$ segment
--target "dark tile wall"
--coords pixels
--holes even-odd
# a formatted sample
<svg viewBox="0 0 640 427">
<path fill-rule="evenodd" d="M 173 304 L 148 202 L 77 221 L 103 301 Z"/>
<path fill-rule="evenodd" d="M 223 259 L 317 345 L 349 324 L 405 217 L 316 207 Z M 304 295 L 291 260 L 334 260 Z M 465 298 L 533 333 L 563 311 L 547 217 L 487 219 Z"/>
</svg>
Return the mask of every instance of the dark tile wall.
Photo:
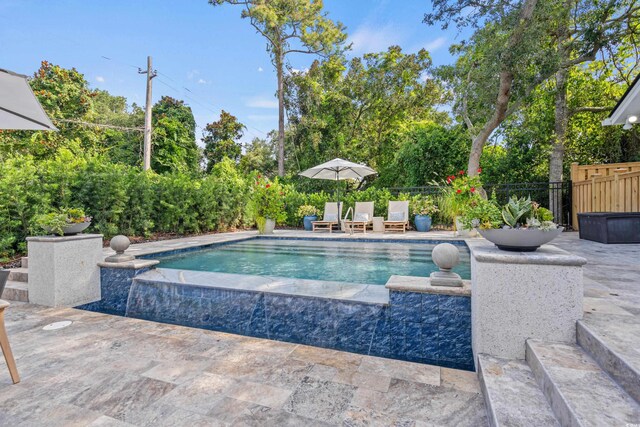
<svg viewBox="0 0 640 427">
<path fill-rule="evenodd" d="M 133 269 L 125 269 L 100 267 L 101 293 L 101 300 L 76 307 L 80 309 L 124 316 L 126 312 L 126 307 L 131 285 L 134 277 L 149 270 L 151 268 Z"/>
<path fill-rule="evenodd" d="M 158 282 L 136 279 L 130 287 L 126 316 L 207 329 L 336 349 L 359 353 L 470 370 L 474 370 L 471 346 L 471 320 L 470 297 L 390 291 L 390 305 L 365 303 L 288 295 L 232 290 Z M 105 306 L 121 309 L 127 300 L 123 292 L 131 283 L 129 278 L 122 278 L 130 283 L 122 286 L 103 286 L 103 301 L 110 301 Z M 104 294 L 108 289 L 119 293 L 113 298 Z M 112 274 L 102 277 L 120 280 L 120 276 Z"/>
</svg>

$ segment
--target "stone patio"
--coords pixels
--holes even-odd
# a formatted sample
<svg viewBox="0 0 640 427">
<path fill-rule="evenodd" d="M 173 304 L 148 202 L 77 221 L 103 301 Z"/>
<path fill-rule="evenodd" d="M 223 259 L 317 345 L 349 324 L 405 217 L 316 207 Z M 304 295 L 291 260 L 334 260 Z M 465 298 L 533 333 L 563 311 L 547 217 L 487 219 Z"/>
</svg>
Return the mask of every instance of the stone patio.
<svg viewBox="0 0 640 427">
<path fill-rule="evenodd" d="M 12 386 L 4 361 L 0 365 L 0 426 L 154 426 L 331 425 L 474 426 L 486 424 L 485 410 L 475 373 L 241 336 L 163 324 L 72 309 L 54 309 L 15 302 L 7 311 L 7 328 L 22 380 L 19 384 Z M 72 320 L 73 324 L 63 329 L 45 332 L 43 325 L 62 320 Z"/>
<path fill-rule="evenodd" d="M 0 361 L 0 425 L 23 426 L 222 425 L 379 425 L 434 426 L 487 425 L 487 414 L 475 373 L 279 342 L 144 321 L 72 309 L 53 309 L 15 302 L 7 311 L 7 328 L 22 379 L 20 384 L 12 386 L 4 361 Z M 640 245 L 606 245 L 578 239 L 577 233 L 564 233 L 553 245 L 588 259 L 584 268 L 585 318 L 579 323 L 578 334 L 589 339 L 600 337 L 599 347 L 587 342 L 579 343 L 591 351 L 601 348 L 614 352 L 635 372 L 640 372 L 640 261 Z M 139 255 L 249 237 L 256 232 L 221 234 L 134 245 L 130 250 Z M 453 238 L 450 232 L 357 235 L 308 233 L 297 231 L 278 231 L 281 236 L 297 237 L 447 240 Z M 61 320 L 74 320 L 70 327 L 53 331 L 41 330 L 44 325 Z M 593 400 L 583 411 L 598 410 L 598 404 Z M 511 390 L 515 385 L 506 381 L 504 387 Z M 576 393 L 589 392 L 582 386 Z M 504 404 L 516 408 L 512 400 Z M 617 381 L 624 381 L 624 370 Z"/>
</svg>

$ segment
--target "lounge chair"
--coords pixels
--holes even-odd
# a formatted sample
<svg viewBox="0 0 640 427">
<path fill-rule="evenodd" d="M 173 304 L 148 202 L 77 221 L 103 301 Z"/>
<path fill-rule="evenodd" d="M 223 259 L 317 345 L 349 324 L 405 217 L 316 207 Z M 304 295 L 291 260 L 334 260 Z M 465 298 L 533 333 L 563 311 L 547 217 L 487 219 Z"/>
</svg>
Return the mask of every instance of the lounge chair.
<svg viewBox="0 0 640 427">
<path fill-rule="evenodd" d="M 409 201 L 389 201 L 387 219 L 384 223 L 384 231 L 401 231 L 405 234 L 409 221 Z"/>
<path fill-rule="evenodd" d="M 346 230 L 354 231 L 357 229 L 361 229 L 365 233 L 368 226 L 373 224 L 374 206 L 374 202 L 356 202 L 355 207 L 353 213 L 352 220 L 347 221 L 345 217 L 344 225 Z"/>
<path fill-rule="evenodd" d="M 331 233 L 334 225 L 339 225 L 341 216 L 342 206 L 338 207 L 338 203 L 334 202 L 326 202 L 324 209 L 323 220 L 319 221 L 312 221 L 312 232 L 319 230 L 327 230 Z"/>
</svg>

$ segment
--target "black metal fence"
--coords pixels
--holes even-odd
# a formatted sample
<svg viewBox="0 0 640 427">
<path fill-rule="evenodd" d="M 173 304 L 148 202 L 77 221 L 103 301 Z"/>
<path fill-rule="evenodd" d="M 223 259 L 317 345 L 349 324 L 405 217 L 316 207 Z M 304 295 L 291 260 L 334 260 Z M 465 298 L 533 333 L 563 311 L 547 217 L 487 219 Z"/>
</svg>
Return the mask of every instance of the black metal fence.
<svg viewBox="0 0 640 427">
<path fill-rule="evenodd" d="M 532 200 L 549 209 L 554 213 L 554 218 L 555 222 L 569 228 L 571 223 L 571 210 L 572 206 L 571 195 L 571 181 L 563 181 L 559 182 L 539 182 L 519 183 L 497 184 L 483 184 L 483 188 L 489 196 L 494 192 L 499 203 L 504 205 L 511 196 L 524 197 L 530 196 Z M 412 195 L 421 194 L 425 194 L 437 196 L 441 194 L 445 187 L 434 185 L 429 186 L 413 187 L 394 187 L 388 188 L 392 194 L 407 193 Z"/>
</svg>

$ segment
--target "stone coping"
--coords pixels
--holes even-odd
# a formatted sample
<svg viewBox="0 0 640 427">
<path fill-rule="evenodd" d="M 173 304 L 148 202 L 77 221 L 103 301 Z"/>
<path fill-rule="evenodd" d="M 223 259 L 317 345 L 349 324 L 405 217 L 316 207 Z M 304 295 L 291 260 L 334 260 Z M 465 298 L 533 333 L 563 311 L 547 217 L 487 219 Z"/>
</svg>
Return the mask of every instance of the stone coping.
<svg viewBox="0 0 640 427">
<path fill-rule="evenodd" d="M 582 266 L 588 262 L 585 258 L 572 254 L 564 250 L 548 244 L 542 246 L 534 252 L 511 252 L 498 249 L 494 244 L 486 240 L 474 240 L 466 240 L 472 256 L 477 262 L 505 264 L 522 264 L 545 265 L 572 266 Z"/>
<path fill-rule="evenodd" d="M 25 239 L 29 242 L 44 242 L 51 243 L 72 241 L 81 240 L 95 239 L 99 238 L 102 239 L 104 235 L 100 234 L 82 234 L 64 236 L 51 235 L 35 236 L 28 237 Z"/>
<path fill-rule="evenodd" d="M 457 296 L 471 296 L 471 281 L 467 280 L 463 280 L 463 287 L 431 286 L 430 277 L 420 277 L 410 276 L 392 275 L 385 286 L 389 290 L 422 293 Z"/>
<path fill-rule="evenodd" d="M 254 238 L 291 239 L 345 241 L 343 240 L 358 241 L 377 241 L 402 242 L 429 241 L 433 243 L 439 243 L 446 242 L 463 245 L 468 239 L 454 236 L 452 231 L 433 231 L 422 233 L 411 231 L 404 233 L 379 233 L 369 232 L 365 234 L 361 233 L 350 234 L 338 232 L 332 233 L 316 233 L 299 230 L 282 230 L 276 229 L 273 235 L 259 236 L 257 232 L 253 230 L 211 234 L 144 243 L 132 244 L 125 253 L 139 257 L 196 248 L 204 248 L 222 243 L 227 243 Z M 104 248 L 103 252 L 105 256 L 116 254 L 111 248 Z"/>
<path fill-rule="evenodd" d="M 157 260 L 147 259 L 135 259 L 130 261 L 120 262 L 109 262 L 105 261 L 97 263 L 99 267 L 119 269 L 139 269 L 151 267 L 156 265 L 161 262 Z"/>
<path fill-rule="evenodd" d="M 295 295 L 307 297 L 327 299 L 335 299 L 360 303 L 389 305 L 389 291 L 382 285 L 348 283 L 344 282 L 300 279 L 269 276 L 260 276 L 236 274 L 160 268 L 156 268 L 135 277 L 135 281 L 142 281 L 156 283 L 178 284 L 178 285 L 226 289 L 240 291 L 273 293 L 283 295 Z"/>
</svg>

